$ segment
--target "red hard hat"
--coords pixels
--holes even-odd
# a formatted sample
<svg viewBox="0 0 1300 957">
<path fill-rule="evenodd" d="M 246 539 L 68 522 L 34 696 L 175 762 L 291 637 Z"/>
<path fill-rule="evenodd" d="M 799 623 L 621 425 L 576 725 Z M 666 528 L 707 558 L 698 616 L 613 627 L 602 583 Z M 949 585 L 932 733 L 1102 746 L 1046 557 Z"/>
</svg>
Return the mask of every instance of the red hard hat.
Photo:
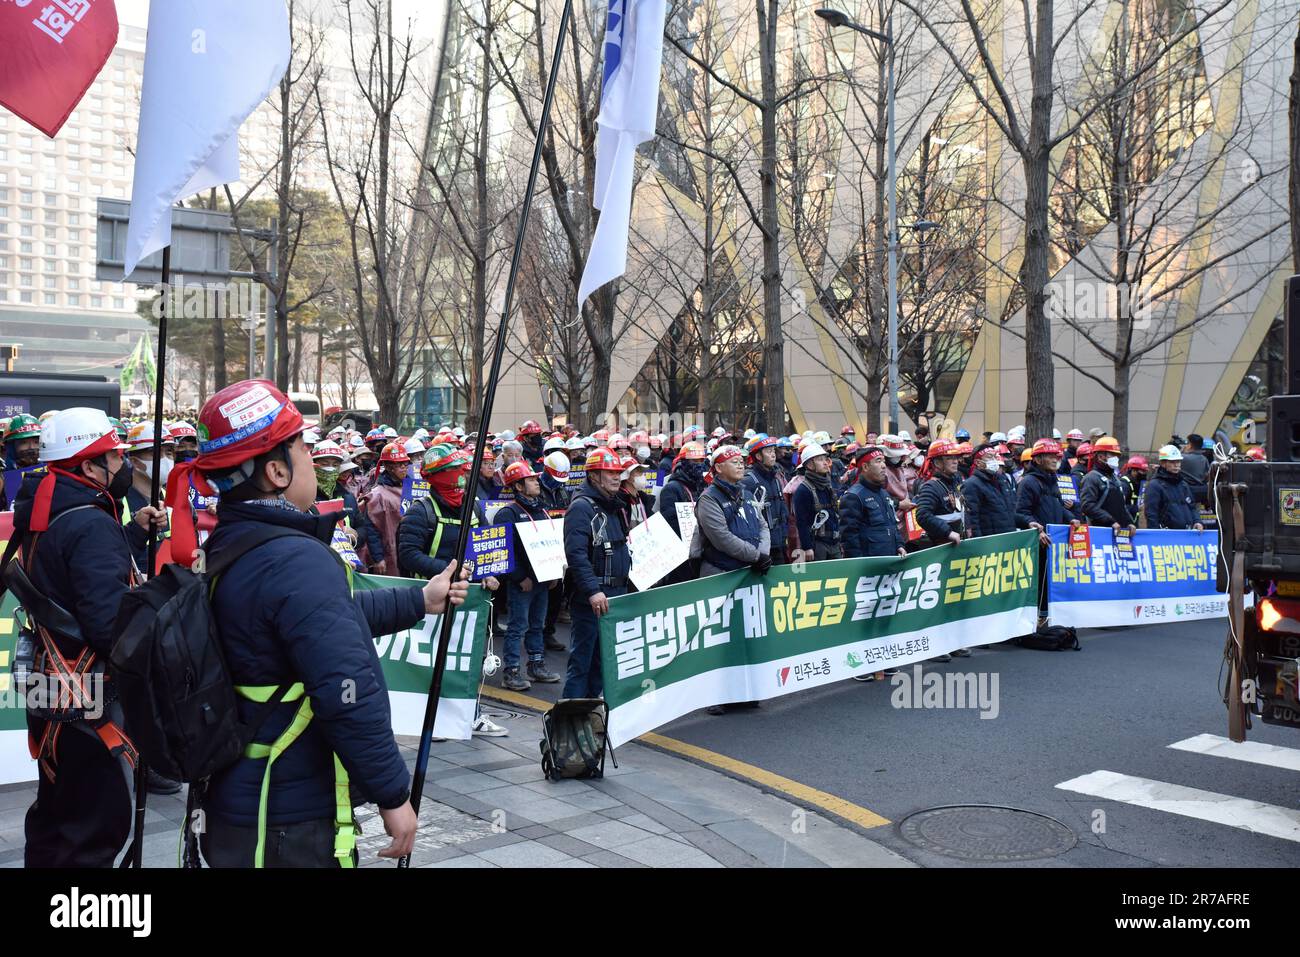
<svg viewBox="0 0 1300 957">
<path fill-rule="evenodd" d="M 1035 457 L 1039 455 L 1054 455 L 1059 456 L 1063 454 L 1060 444 L 1055 439 L 1041 438 L 1036 441 L 1033 446 L 1031 452 L 1031 457 Z"/>
<path fill-rule="evenodd" d="M 203 473 L 224 471 L 268 452 L 305 431 L 304 419 L 287 396 L 268 380 L 245 380 L 231 385 L 213 395 L 203 406 L 196 431 L 199 439 L 199 453 L 194 466 Z"/>
<path fill-rule="evenodd" d="M 1124 466 L 1124 470 L 1139 469 L 1145 471 L 1150 467 L 1145 457 L 1140 455 L 1133 455 L 1127 460 Z"/>
<path fill-rule="evenodd" d="M 406 463 L 410 461 L 409 456 L 400 442 L 389 442 L 383 448 L 379 457 L 379 463 Z"/>
<path fill-rule="evenodd" d="M 518 435 L 522 436 L 524 435 L 539 434 L 543 431 L 540 424 L 533 420 L 527 420 L 521 426 Z"/>
<path fill-rule="evenodd" d="M 503 478 L 506 485 L 511 485 L 518 481 L 531 477 L 535 478 L 539 476 L 532 471 L 528 463 L 523 461 L 517 461 L 508 466 L 503 474 Z"/>
<path fill-rule="evenodd" d="M 1250 459 L 1258 461 L 1266 461 L 1267 459 L 1266 453 L 1262 447 L 1253 447 L 1247 450 L 1246 455 Z"/>
<path fill-rule="evenodd" d="M 596 471 L 610 471 L 622 473 L 623 469 L 619 456 L 610 448 L 602 446 L 594 449 L 587 456 L 585 466 L 587 472 Z"/>
<path fill-rule="evenodd" d="M 929 460 L 944 456 L 954 456 L 959 455 L 957 444 L 951 440 L 947 439 L 938 439 L 931 443 L 927 450 L 926 459 Z"/>
</svg>

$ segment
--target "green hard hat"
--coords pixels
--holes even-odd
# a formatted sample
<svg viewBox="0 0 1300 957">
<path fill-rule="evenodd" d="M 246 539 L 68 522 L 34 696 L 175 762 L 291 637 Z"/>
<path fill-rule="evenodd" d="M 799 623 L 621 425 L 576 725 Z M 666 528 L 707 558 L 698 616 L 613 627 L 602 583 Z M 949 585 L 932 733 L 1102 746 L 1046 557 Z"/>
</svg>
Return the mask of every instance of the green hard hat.
<svg viewBox="0 0 1300 957">
<path fill-rule="evenodd" d="M 108 421 L 112 424 L 120 439 L 125 440 L 128 435 L 128 428 L 117 418 L 109 416 Z"/>
<path fill-rule="evenodd" d="M 11 419 L 4 433 L 3 442 L 8 442 L 31 438 L 39 438 L 41 430 L 40 424 L 37 418 L 28 414 L 19 414 Z"/>
</svg>

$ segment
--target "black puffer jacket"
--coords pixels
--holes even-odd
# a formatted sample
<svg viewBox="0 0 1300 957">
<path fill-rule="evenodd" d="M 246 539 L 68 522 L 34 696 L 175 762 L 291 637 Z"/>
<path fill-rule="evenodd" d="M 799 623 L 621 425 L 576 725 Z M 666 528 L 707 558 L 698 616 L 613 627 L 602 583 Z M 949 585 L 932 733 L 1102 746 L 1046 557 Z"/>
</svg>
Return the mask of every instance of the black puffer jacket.
<svg viewBox="0 0 1300 957">
<path fill-rule="evenodd" d="M 983 469 L 977 469 L 962 485 L 962 496 L 965 506 L 965 524 L 975 538 L 1014 531 L 1018 527 L 1026 527 L 1018 518 L 1016 511 L 1016 489 L 1010 478 L 1002 472 L 991 473 Z"/>
<path fill-rule="evenodd" d="M 1094 468 L 1085 475 L 1080 487 L 1080 507 L 1089 525 L 1100 526 L 1129 526 L 1135 518 L 1127 506 L 1124 489 L 1117 477 L 1099 468 Z"/>
</svg>

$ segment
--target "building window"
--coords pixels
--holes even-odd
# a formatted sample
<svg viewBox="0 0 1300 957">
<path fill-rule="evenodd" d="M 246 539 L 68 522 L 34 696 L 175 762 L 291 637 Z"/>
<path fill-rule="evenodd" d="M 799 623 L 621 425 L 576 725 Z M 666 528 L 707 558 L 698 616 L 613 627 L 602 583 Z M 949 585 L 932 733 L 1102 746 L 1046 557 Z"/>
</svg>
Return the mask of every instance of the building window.
<svg viewBox="0 0 1300 957">
<path fill-rule="evenodd" d="M 66 280 L 66 288 L 70 290 L 80 290 L 80 279 L 73 277 L 71 277 Z"/>
<path fill-rule="evenodd" d="M 34 244 L 30 242 L 20 242 L 20 253 L 27 253 L 29 254 L 34 252 Z"/>
<path fill-rule="evenodd" d="M 24 207 L 20 209 L 19 215 L 21 220 L 32 221 L 34 218 L 34 211 L 30 208 Z"/>
<path fill-rule="evenodd" d="M 80 307 L 80 295 L 73 294 L 67 296 L 67 305 L 74 307 Z"/>
<path fill-rule="evenodd" d="M 20 285 L 29 288 L 34 285 L 33 276 L 29 274 L 22 274 L 20 277 Z"/>
<path fill-rule="evenodd" d="M 113 305 L 115 309 L 120 310 L 125 309 L 125 304 L 123 298 L 113 298 Z"/>
<path fill-rule="evenodd" d="M 22 291 L 19 295 L 19 302 L 25 304 L 32 304 L 34 301 L 34 296 L 32 292 Z"/>
<path fill-rule="evenodd" d="M 90 304 L 92 308 L 98 309 L 103 307 L 103 296 L 90 296 Z"/>
<path fill-rule="evenodd" d="M 53 289 L 57 288 L 57 277 L 53 276 L 43 276 L 43 283 L 45 289 Z"/>
<path fill-rule="evenodd" d="M 24 258 L 20 260 L 19 269 L 26 271 L 30 271 L 34 269 L 34 263 L 32 259 L 28 258 Z"/>
<path fill-rule="evenodd" d="M 44 294 L 44 304 L 52 306 L 57 304 L 57 294 L 48 292 Z"/>
<path fill-rule="evenodd" d="M 25 237 L 34 237 L 34 228 L 30 225 L 22 225 L 20 228 L 20 236 Z"/>
</svg>

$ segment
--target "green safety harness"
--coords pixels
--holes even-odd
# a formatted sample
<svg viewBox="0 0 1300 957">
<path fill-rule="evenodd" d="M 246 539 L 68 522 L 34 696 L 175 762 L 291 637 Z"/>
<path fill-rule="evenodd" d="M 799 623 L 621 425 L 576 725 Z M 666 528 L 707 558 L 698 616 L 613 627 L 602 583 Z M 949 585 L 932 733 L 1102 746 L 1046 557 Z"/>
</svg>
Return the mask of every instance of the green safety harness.
<svg viewBox="0 0 1300 957">
<path fill-rule="evenodd" d="M 264 867 L 268 807 L 272 770 L 275 762 L 304 732 L 313 718 L 311 703 L 302 682 L 290 684 L 280 703 L 300 701 L 300 705 L 286 729 L 270 744 L 251 742 L 244 751 L 245 758 L 266 761 L 260 793 L 254 867 L 260 869 Z M 334 753 L 335 797 L 335 827 L 334 856 L 340 868 L 354 868 L 357 830 L 351 799 L 349 776 L 338 756 Z M 253 702 L 265 703 L 275 696 L 280 685 L 247 686 L 236 685 L 235 690 L 238 695 Z M 351 594 L 354 589 L 353 570 L 331 547 L 330 551 L 344 568 Z M 209 596 L 215 593 L 216 579 L 210 586 Z"/>
<path fill-rule="evenodd" d="M 432 516 L 435 522 L 436 526 L 428 553 L 430 557 L 436 557 L 443 537 L 444 527 L 449 526 L 459 527 L 461 523 L 459 517 L 446 517 L 432 495 L 421 499 L 432 511 Z M 478 511 L 476 507 L 472 512 L 471 527 L 479 526 Z"/>
</svg>

